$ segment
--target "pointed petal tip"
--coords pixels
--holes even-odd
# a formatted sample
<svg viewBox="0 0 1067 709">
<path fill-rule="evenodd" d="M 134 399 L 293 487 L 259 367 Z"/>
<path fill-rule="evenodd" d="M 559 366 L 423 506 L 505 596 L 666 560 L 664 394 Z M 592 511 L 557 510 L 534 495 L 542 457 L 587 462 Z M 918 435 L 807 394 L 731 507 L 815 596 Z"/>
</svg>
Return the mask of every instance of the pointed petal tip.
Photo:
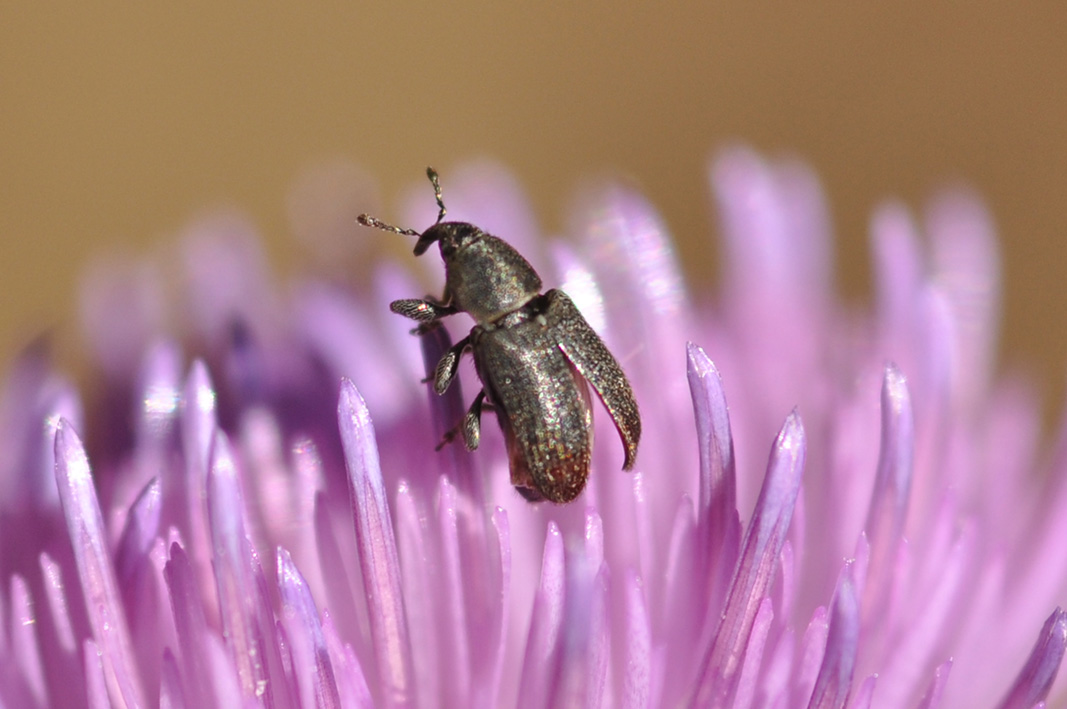
<svg viewBox="0 0 1067 709">
<path fill-rule="evenodd" d="M 55 427 L 55 453 L 57 464 L 62 461 L 68 465 L 75 462 L 87 461 L 82 443 L 72 423 L 65 417 L 61 417 Z"/>
<path fill-rule="evenodd" d="M 785 421 L 781 429 L 775 444 L 776 451 L 783 452 L 790 452 L 794 454 L 803 454 L 806 444 L 806 435 L 802 419 L 797 408 L 794 408 Z"/>
<path fill-rule="evenodd" d="M 370 422 L 369 413 L 365 401 L 352 380 L 347 377 L 342 377 L 340 383 L 338 413 L 342 422 L 349 422 L 358 428 Z"/>
<path fill-rule="evenodd" d="M 687 342 L 686 347 L 688 368 L 691 373 L 701 377 L 712 375 L 718 375 L 719 373 L 714 363 L 706 353 L 704 349 L 692 342 Z"/>
<path fill-rule="evenodd" d="M 1046 620 L 1030 655 L 1000 707 L 1030 707 L 1044 701 L 1050 691 L 1061 665 L 1067 646 L 1067 612 L 1058 606 Z"/>
</svg>

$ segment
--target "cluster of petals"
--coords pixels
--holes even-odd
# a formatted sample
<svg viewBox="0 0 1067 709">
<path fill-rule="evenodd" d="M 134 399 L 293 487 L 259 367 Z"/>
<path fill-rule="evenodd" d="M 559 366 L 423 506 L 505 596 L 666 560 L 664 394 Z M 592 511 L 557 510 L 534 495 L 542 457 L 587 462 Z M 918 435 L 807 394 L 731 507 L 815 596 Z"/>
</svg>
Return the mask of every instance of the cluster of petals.
<svg viewBox="0 0 1067 709">
<path fill-rule="evenodd" d="M 664 223 L 640 194 L 621 186 L 593 187 L 579 198 L 566 240 L 544 240 L 513 177 L 485 162 L 441 175 L 450 216 L 505 238 L 532 261 L 548 285 L 568 292 L 626 369 L 641 407 L 644 432 L 634 474 L 621 472 L 622 450 L 605 411 L 595 411 L 596 446 L 588 488 L 571 505 L 529 504 L 510 486 L 507 456 L 490 414 L 479 451 L 434 446 L 462 415 L 479 385 L 470 367 L 443 397 L 423 381 L 451 340 L 445 327 L 415 338 L 387 303 L 441 288 L 436 250 L 412 263 L 387 262 L 357 278 L 299 277 L 284 283 L 270 274 L 253 228 L 233 214 L 201 218 L 161 258 L 107 262 L 88 275 L 81 304 L 95 375 L 86 398 L 51 364 L 44 343 L 29 347 L 7 372 L 0 410 L 0 707 L 557 707 L 1033 707 L 1065 701 L 1067 689 L 1055 679 L 1067 642 L 1067 442 L 1043 452 L 1036 397 L 1021 379 L 996 376 L 999 271 L 992 222 L 977 199 L 962 190 L 941 194 L 919 222 L 902 205 L 886 205 L 871 219 L 872 307 L 844 304 L 833 291 L 831 228 L 818 184 L 807 168 L 738 148 L 723 153 L 708 170 L 722 238 L 719 293 L 707 301 L 686 292 Z M 397 222 L 420 229 L 432 223 L 437 206 L 423 184 Z M 470 321 L 456 316 L 451 335 L 462 336 Z M 367 241 L 405 238 L 367 231 Z"/>
</svg>

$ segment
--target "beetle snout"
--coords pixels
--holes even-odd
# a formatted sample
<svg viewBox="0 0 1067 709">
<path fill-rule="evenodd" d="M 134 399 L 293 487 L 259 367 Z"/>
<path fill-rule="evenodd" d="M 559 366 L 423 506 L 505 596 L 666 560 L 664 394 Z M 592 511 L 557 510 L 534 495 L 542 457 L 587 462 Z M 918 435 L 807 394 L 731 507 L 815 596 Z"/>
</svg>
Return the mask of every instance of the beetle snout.
<svg viewBox="0 0 1067 709">
<path fill-rule="evenodd" d="M 429 247 L 438 240 L 438 236 L 430 232 L 434 231 L 431 229 L 421 235 L 415 245 L 414 250 L 414 255 L 419 256 L 426 252 Z"/>
</svg>

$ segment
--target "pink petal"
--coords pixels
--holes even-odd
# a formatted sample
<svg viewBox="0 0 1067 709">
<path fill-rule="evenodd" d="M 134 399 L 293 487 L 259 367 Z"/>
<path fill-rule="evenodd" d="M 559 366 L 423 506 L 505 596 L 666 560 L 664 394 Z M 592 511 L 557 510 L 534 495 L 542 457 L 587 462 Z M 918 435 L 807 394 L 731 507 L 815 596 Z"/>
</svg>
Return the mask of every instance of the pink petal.
<svg viewBox="0 0 1067 709">
<path fill-rule="evenodd" d="M 723 546 L 732 536 L 730 528 L 739 525 L 737 509 L 734 452 L 727 404 L 720 374 L 702 348 L 690 343 L 687 345 L 688 375 L 698 436 L 698 451 L 700 463 L 700 499 L 698 509 L 698 522 L 701 528 L 702 554 L 711 559 L 719 558 L 720 553 L 729 558 L 731 563 L 736 551 Z"/>
<path fill-rule="evenodd" d="M 400 706 L 412 701 L 414 691 L 411 652 L 401 589 L 400 570 L 390 512 L 382 479 L 373 427 L 366 406 L 350 380 L 342 379 L 338 416 L 345 458 L 363 581 L 383 701 L 388 706 Z"/>
<path fill-rule="evenodd" d="M 530 622 L 519 690 L 520 702 L 541 707 L 555 692 L 556 668 L 564 611 L 564 597 L 566 581 L 564 550 L 562 536 L 555 522 L 550 522 L 546 534 L 539 586 L 537 590 Z"/>
<path fill-rule="evenodd" d="M 746 531 L 737 568 L 729 591 L 720 626 L 712 646 L 704 656 L 697 692 L 696 703 L 703 706 L 728 706 L 735 693 L 744 655 L 758 608 L 770 585 L 788 529 L 799 488 L 806 447 L 804 432 L 799 416 L 795 412 L 788 417 L 775 442 L 754 515 Z"/>
<path fill-rule="evenodd" d="M 93 636 L 100 649 L 99 659 L 109 692 L 131 706 L 144 706 L 143 693 L 112 561 L 107 545 L 106 533 L 88 461 L 82 443 L 67 421 L 62 419 L 57 429 L 55 442 L 56 476 L 60 499 L 72 546 Z"/>
<path fill-rule="evenodd" d="M 278 589 L 281 595 L 282 607 L 282 619 L 287 631 L 293 658 L 293 676 L 298 687 L 302 705 L 308 707 L 341 707 L 340 699 L 335 681 L 335 676 L 315 603 L 306 583 L 286 550 L 279 548 L 277 553 Z"/>
<path fill-rule="evenodd" d="M 1023 709 L 1045 700 L 1060 668 L 1067 646 L 1067 612 L 1057 607 L 1044 624 L 1029 658 L 1002 702 L 999 706 L 1005 709 Z"/>
<path fill-rule="evenodd" d="M 230 446 L 224 435 L 218 432 L 212 451 L 211 465 L 208 481 L 208 508 L 212 542 L 214 575 L 222 628 L 235 664 L 242 693 L 247 697 L 259 697 L 264 688 L 271 690 L 263 630 L 258 624 L 257 599 L 250 561 L 250 543 L 246 535 L 243 513 L 244 503 L 238 484 L 236 465 Z"/>
<path fill-rule="evenodd" d="M 825 653 L 808 707 L 814 708 L 845 707 L 850 693 L 859 645 L 860 623 L 859 600 L 852 577 L 852 566 L 844 569 L 830 612 L 829 626 Z"/>
<path fill-rule="evenodd" d="M 627 576 L 625 588 L 625 614 L 626 620 L 623 629 L 625 633 L 625 664 L 623 668 L 623 683 L 619 705 L 636 709 L 649 706 L 651 674 L 651 658 L 652 640 L 648 614 L 640 578 L 631 571 Z"/>
<path fill-rule="evenodd" d="M 935 709 L 941 705 L 943 695 L 953 663 L 950 659 L 937 667 L 934 673 L 927 690 L 919 704 L 918 709 Z"/>
</svg>

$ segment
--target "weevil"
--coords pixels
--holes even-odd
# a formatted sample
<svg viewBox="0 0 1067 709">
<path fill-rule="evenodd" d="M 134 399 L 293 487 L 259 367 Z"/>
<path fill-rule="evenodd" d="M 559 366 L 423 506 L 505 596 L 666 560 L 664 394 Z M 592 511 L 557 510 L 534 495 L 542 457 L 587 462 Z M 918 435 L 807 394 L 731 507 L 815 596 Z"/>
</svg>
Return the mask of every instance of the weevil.
<svg viewBox="0 0 1067 709">
<path fill-rule="evenodd" d="M 447 214 L 437 173 L 427 168 L 438 208 L 437 221 L 423 232 L 392 226 L 364 213 L 358 217 L 359 224 L 417 238 L 413 253 L 418 257 L 437 242 L 444 263 L 446 279 L 443 298 L 403 299 L 392 302 L 389 309 L 419 323 L 415 333 L 437 325 L 440 319 L 464 311 L 477 323 L 468 335 L 443 354 L 431 378 L 436 394 L 444 394 L 456 376 L 461 355 L 470 350 L 483 387 L 462 419 L 443 439 L 439 448 L 460 435 L 469 451 L 479 446 L 482 410 L 493 410 L 502 429 L 509 458 L 512 485 L 529 501 L 569 502 L 578 496 L 588 480 L 593 442 L 592 413 L 588 384 L 594 389 L 613 420 L 624 449 L 624 471 L 633 469 L 642 428 L 638 409 L 630 384 L 617 361 L 563 290 L 553 289 L 541 293 L 542 280 L 530 263 L 508 243 L 470 223 L 442 221 Z"/>
</svg>

